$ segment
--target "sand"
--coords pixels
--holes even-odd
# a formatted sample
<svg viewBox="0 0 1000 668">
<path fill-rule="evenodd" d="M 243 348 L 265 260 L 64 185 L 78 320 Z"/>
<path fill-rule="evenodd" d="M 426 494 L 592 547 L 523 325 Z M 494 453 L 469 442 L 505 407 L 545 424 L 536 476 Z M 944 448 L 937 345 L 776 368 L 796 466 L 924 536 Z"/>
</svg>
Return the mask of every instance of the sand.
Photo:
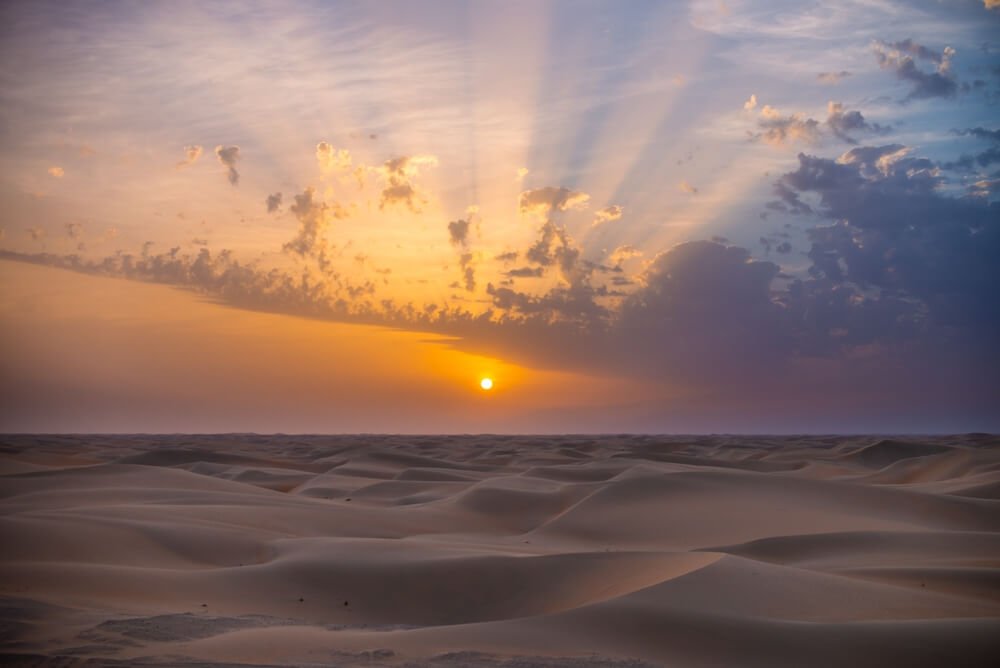
<svg viewBox="0 0 1000 668">
<path fill-rule="evenodd" d="M 240 665 L 307 666 L 988 666 L 1000 660 L 1000 438 L 981 435 L 923 438 L 839 437 L 514 437 L 513 436 L 5 436 L 0 443 L 0 663 L 17 666 Z"/>
</svg>

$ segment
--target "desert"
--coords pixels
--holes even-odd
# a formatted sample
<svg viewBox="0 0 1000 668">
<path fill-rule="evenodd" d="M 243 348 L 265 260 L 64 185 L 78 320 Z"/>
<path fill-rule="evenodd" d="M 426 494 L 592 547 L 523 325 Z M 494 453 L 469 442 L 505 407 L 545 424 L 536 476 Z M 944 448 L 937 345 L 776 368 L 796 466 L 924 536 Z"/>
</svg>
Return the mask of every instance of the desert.
<svg viewBox="0 0 1000 668">
<path fill-rule="evenodd" d="M 316 666 L 890 666 L 992 665 L 1000 648 L 1000 450 L 996 437 L 975 434 L 955 437 L 547 436 L 142 436 L 4 436 L 2 442 L 0 583 L 3 599 L 3 663 L 16 666 Z"/>
</svg>

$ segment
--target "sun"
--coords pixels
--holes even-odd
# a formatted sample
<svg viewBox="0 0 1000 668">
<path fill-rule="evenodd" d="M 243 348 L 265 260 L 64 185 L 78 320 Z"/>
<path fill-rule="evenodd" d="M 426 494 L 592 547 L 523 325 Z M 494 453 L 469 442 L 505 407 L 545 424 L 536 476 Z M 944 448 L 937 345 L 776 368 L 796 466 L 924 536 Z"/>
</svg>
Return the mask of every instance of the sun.
<svg viewBox="0 0 1000 668">
<path fill-rule="evenodd" d="M 485 377 L 481 379 L 479 384 L 482 389 L 487 391 L 493 389 L 493 381 L 490 377 Z"/>
</svg>

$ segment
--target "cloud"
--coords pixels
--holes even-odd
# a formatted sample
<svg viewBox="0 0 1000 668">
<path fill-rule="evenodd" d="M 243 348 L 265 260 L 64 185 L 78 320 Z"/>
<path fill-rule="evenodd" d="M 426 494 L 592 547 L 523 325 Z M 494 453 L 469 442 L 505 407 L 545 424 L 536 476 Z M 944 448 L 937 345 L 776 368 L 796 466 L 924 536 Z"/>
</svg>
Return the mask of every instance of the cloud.
<svg viewBox="0 0 1000 668">
<path fill-rule="evenodd" d="M 969 136 L 989 142 L 993 145 L 974 155 L 962 155 L 956 160 L 942 164 L 943 168 L 953 169 L 973 170 L 977 165 L 982 168 L 1000 162 L 1000 130 L 991 130 L 981 127 L 977 127 L 960 130 L 952 130 L 952 133 L 961 136 Z"/>
<path fill-rule="evenodd" d="M 193 145 L 184 147 L 185 158 L 177 163 L 175 168 L 180 169 L 189 166 L 195 163 L 201 155 L 203 151 L 203 147 L 199 145 Z"/>
<path fill-rule="evenodd" d="M 857 147 L 849 150 L 836 159 L 836 165 L 856 165 L 859 175 L 865 178 L 876 178 L 888 175 L 893 168 L 893 165 L 903 159 L 912 152 L 912 148 L 899 144 L 888 144 L 890 145 Z M 931 165 L 928 161 L 920 164 L 926 169 Z"/>
<path fill-rule="evenodd" d="M 332 145 L 325 141 L 321 141 L 317 145 L 315 154 L 317 161 L 322 172 L 327 173 L 334 171 L 349 171 L 352 166 L 352 157 L 350 153 L 347 149 L 335 149 Z"/>
<path fill-rule="evenodd" d="M 462 270 L 463 284 L 466 291 L 473 292 L 476 286 L 475 277 L 475 269 L 473 263 L 474 258 L 473 253 L 461 253 L 460 260 L 460 266 Z"/>
<path fill-rule="evenodd" d="M 619 266 L 626 261 L 633 258 L 640 257 L 643 255 L 642 251 L 630 245 L 623 245 L 616 248 L 608 257 L 608 262 L 613 266 Z"/>
<path fill-rule="evenodd" d="M 954 48 L 946 47 L 939 55 L 926 47 L 907 39 L 900 42 L 890 43 L 875 41 L 873 49 L 880 68 L 894 72 L 897 77 L 912 84 L 912 88 L 903 101 L 939 97 L 953 97 L 959 88 L 951 72 L 951 60 L 955 53 Z M 937 66 L 935 71 L 926 72 L 918 68 L 914 58 L 931 61 Z"/>
<path fill-rule="evenodd" d="M 852 73 L 847 71 L 840 71 L 838 72 L 821 72 L 817 74 L 817 80 L 822 83 L 831 85 L 836 84 L 845 78 L 852 76 Z"/>
<path fill-rule="evenodd" d="M 468 250 L 470 238 L 469 238 L 472 221 L 479 218 L 479 206 L 469 206 L 466 210 L 467 219 L 460 219 L 448 223 L 449 242 L 459 250 L 459 260 L 462 276 L 462 285 L 466 291 L 473 292 L 476 286 L 475 275 L 475 264 L 476 256 Z"/>
<path fill-rule="evenodd" d="M 756 94 L 751 94 L 749 98 L 743 105 L 743 109 L 747 111 L 751 111 L 757 107 L 758 102 Z"/>
<path fill-rule="evenodd" d="M 220 145 L 215 147 L 215 152 L 220 163 L 228 168 L 227 177 L 231 185 L 235 186 L 239 184 L 240 175 L 236 168 L 236 164 L 240 158 L 240 148 L 237 146 L 224 146 Z"/>
<path fill-rule="evenodd" d="M 524 256 L 529 261 L 545 267 L 555 264 L 558 260 L 557 254 L 561 253 L 569 244 L 568 235 L 564 227 L 555 225 L 551 221 L 547 221 L 540 230 L 538 239 L 525 251 Z"/>
<path fill-rule="evenodd" d="M 880 42 L 883 47 L 921 59 L 928 60 L 938 64 L 942 62 L 943 54 L 938 54 L 908 38 L 904 40 L 888 44 Z"/>
<path fill-rule="evenodd" d="M 996 130 L 991 130 L 981 127 L 976 127 L 960 130 L 952 130 L 953 133 L 960 136 L 970 136 L 996 143 L 1000 143 L 1000 129 Z"/>
<path fill-rule="evenodd" d="M 912 329 L 930 324 L 988 329 L 1000 327 L 1000 309 L 991 286 L 1000 285 L 1000 232 L 997 228 L 995 205 L 976 197 L 950 198 L 941 189 L 943 178 L 936 162 L 916 156 L 907 147 L 893 145 L 854 148 L 836 161 L 799 154 L 799 168 L 782 176 L 781 181 L 792 191 L 819 197 L 817 213 L 831 223 L 810 229 L 812 276 L 837 284 L 845 283 L 882 290 L 884 295 L 908 296 L 913 302 L 906 319 L 897 314 L 895 322 L 907 320 Z"/>
<path fill-rule="evenodd" d="M 982 179 L 971 184 L 967 189 L 970 196 L 987 198 L 992 196 L 1000 191 L 1000 178 L 994 178 L 992 179 Z"/>
<path fill-rule="evenodd" d="M 519 203 L 519 210 L 522 215 L 534 214 L 543 217 L 547 217 L 554 212 L 562 212 L 584 208 L 589 201 L 590 197 L 587 193 L 573 191 L 564 187 L 545 186 L 547 187 L 524 191 L 520 194 Z"/>
<path fill-rule="evenodd" d="M 66 233 L 71 239 L 79 241 L 82 237 L 83 227 L 81 223 L 75 222 L 71 222 L 65 224 Z"/>
<path fill-rule="evenodd" d="M 269 213 L 274 213 L 281 207 L 283 196 L 281 192 L 276 192 L 268 195 L 265 201 L 268 214 Z"/>
<path fill-rule="evenodd" d="M 770 255 L 771 251 L 773 250 L 780 254 L 788 254 L 793 250 L 790 242 L 786 240 L 789 236 L 787 233 L 779 233 L 779 234 L 768 236 L 763 236 L 759 238 L 760 245 L 764 247 L 766 255 Z"/>
<path fill-rule="evenodd" d="M 985 9 L 989 10 L 1000 9 L 1000 0 L 984 0 L 984 5 Z"/>
<path fill-rule="evenodd" d="M 693 186 L 685 180 L 682 180 L 678 185 L 678 189 L 683 192 L 693 195 L 699 193 L 698 188 Z"/>
<path fill-rule="evenodd" d="M 340 219 L 348 217 L 348 212 L 337 203 L 329 204 L 325 202 L 317 201 L 315 188 L 308 187 L 300 194 L 294 196 L 294 203 L 288 208 L 299 222 L 299 227 L 294 238 L 283 245 L 283 251 L 303 257 L 314 258 L 325 273 L 331 269 L 331 259 L 329 255 L 329 248 L 324 236 L 332 218 Z"/>
<path fill-rule="evenodd" d="M 828 115 L 826 124 L 838 138 L 850 144 L 856 144 L 857 140 L 852 137 L 850 133 L 857 132 L 864 132 L 882 134 L 888 132 L 890 128 L 874 123 L 868 123 L 859 111 L 845 109 L 844 105 L 838 102 L 830 101 L 828 105 Z"/>
<path fill-rule="evenodd" d="M 65 172 L 63 168 L 58 166 L 53 166 L 48 168 L 47 173 L 51 176 L 57 178 L 61 178 L 64 176 Z"/>
<path fill-rule="evenodd" d="M 467 242 L 470 224 L 468 220 L 455 220 L 448 224 L 450 243 L 454 245 L 465 246 Z"/>
<path fill-rule="evenodd" d="M 418 214 L 421 210 L 420 206 L 426 203 L 426 199 L 414 186 L 411 179 L 418 174 L 423 167 L 438 165 L 437 157 L 430 155 L 415 155 L 413 156 L 401 156 L 388 160 L 377 170 L 383 179 L 384 185 L 381 194 L 379 208 L 383 209 L 388 205 L 403 204 L 411 211 Z"/>
<path fill-rule="evenodd" d="M 534 295 L 505 287 L 496 287 L 492 283 L 487 285 L 487 294 L 491 297 L 494 307 L 525 318 L 527 323 L 544 325 L 547 329 L 558 324 L 571 324 L 577 327 L 583 327 L 585 332 L 608 315 L 608 310 L 595 302 L 595 296 L 600 293 L 588 284 L 578 283 L 558 286 L 541 295 Z M 566 334 L 557 329 L 549 329 L 550 333 Z M 539 341 L 544 348 L 550 343 L 544 339 Z"/>
<path fill-rule="evenodd" d="M 779 146 L 795 142 L 816 143 L 819 138 L 819 122 L 815 120 L 796 113 L 785 117 L 775 108 L 765 104 L 758 119 L 758 126 L 763 131 L 753 136 L 757 139 L 761 139 L 772 145 Z"/>
<path fill-rule="evenodd" d="M 510 278 L 520 278 L 541 277 L 544 273 L 543 268 L 539 266 L 540 267 L 524 267 L 516 268 L 503 273 L 504 275 Z"/>
<path fill-rule="evenodd" d="M 530 264 L 536 265 L 530 273 L 524 267 L 520 272 L 507 275 L 508 280 L 522 276 L 542 276 L 547 268 L 555 267 L 563 284 L 555 288 L 551 298 L 528 295 L 517 297 L 514 291 L 503 289 L 490 293 L 497 308 L 503 303 L 518 304 L 517 309 L 520 314 L 540 313 L 546 304 L 552 304 L 557 312 L 551 315 L 555 318 L 577 318 L 590 317 L 604 310 L 595 303 L 587 307 L 585 302 L 594 298 L 595 290 L 589 282 L 595 267 L 594 263 L 580 261 L 582 250 L 574 243 L 564 225 L 557 223 L 553 214 L 584 208 L 591 199 L 588 194 L 563 187 L 550 186 L 521 192 L 519 199 L 519 209 L 522 215 L 533 215 L 543 219 L 537 238 L 522 254 Z M 605 213 L 615 213 L 615 206 L 604 208 Z"/>
<path fill-rule="evenodd" d="M 514 181 L 518 183 L 523 182 L 524 178 L 529 174 L 529 169 L 525 167 L 521 167 L 516 170 L 515 177 Z"/>
<path fill-rule="evenodd" d="M 654 258 L 640 279 L 641 287 L 624 301 L 616 328 L 616 340 L 636 346 L 649 355 L 648 362 L 663 371 L 686 374 L 707 373 L 732 373 L 738 368 L 758 368 L 779 351 L 776 345 L 783 341 L 779 333 L 781 308 L 772 298 L 771 285 L 780 268 L 771 262 L 754 260 L 746 249 L 708 241 L 695 241 L 680 244 Z M 751 351 L 756 360 L 748 360 L 746 351 Z M 659 353 L 648 354 L 657 348 Z"/>
<path fill-rule="evenodd" d="M 827 120 L 823 123 L 796 112 L 786 116 L 770 105 L 765 105 L 760 113 L 757 123 L 762 132 L 751 135 L 754 140 L 762 140 L 773 145 L 779 146 L 799 142 L 809 144 L 817 144 L 823 137 L 823 127 L 828 128 L 833 135 L 842 141 L 853 144 L 858 142 L 851 134 L 863 132 L 875 134 L 883 134 L 890 131 L 890 127 L 868 122 L 860 111 L 846 109 L 841 102 L 829 101 L 827 107 Z"/>
<path fill-rule="evenodd" d="M 618 220 L 623 216 L 623 207 L 619 205 L 610 205 L 595 212 L 595 216 L 591 227 L 595 227 L 607 222 Z"/>
</svg>

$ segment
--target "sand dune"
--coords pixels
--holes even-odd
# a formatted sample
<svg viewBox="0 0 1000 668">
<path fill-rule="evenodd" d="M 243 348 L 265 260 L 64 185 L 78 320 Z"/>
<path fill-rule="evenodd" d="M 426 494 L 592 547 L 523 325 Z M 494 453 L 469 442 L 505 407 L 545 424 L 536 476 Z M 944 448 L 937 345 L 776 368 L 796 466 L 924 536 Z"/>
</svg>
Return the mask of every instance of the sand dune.
<svg viewBox="0 0 1000 668">
<path fill-rule="evenodd" d="M 1000 441 L 980 435 L 945 438 L 528 437 L 5 436 L 0 447 L 0 647 L 5 665 L 108 665 L 777 666 L 994 665 L 1000 647 Z"/>
</svg>

